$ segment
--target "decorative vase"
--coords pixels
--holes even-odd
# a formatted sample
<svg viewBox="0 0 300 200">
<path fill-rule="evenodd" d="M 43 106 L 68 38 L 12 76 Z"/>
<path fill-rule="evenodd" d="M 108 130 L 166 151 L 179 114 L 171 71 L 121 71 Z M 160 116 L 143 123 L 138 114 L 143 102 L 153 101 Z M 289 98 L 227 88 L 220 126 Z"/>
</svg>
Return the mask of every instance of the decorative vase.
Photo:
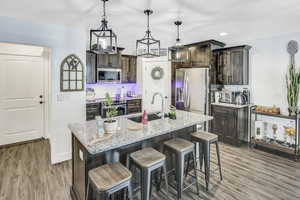
<svg viewBox="0 0 300 200">
<path fill-rule="evenodd" d="M 104 121 L 104 129 L 105 133 L 109 134 L 113 134 L 117 132 L 117 129 L 118 125 L 117 120 L 108 120 Z"/>
</svg>

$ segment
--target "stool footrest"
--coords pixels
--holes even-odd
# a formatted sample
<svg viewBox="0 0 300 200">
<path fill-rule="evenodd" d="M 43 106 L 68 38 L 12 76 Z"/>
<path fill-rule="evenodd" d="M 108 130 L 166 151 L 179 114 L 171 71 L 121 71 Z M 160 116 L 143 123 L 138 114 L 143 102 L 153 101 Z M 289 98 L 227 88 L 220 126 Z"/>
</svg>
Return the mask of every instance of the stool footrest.
<svg viewBox="0 0 300 200">
<path fill-rule="evenodd" d="M 187 185 L 184 185 L 183 189 L 181 190 L 184 191 L 192 186 L 198 182 L 195 181 Z M 176 185 L 170 184 L 168 185 L 173 188 L 174 190 L 178 190 L 177 189 Z"/>
<path fill-rule="evenodd" d="M 220 170 L 217 168 L 213 168 L 215 169 L 211 169 L 210 171 L 213 175 L 214 172 Z M 203 174 L 205 174 L 205 172 L 199 169 L 196 169 L 197 171 Z M 191 174 L 190 176 L 192 176 Z"/>
</svg>

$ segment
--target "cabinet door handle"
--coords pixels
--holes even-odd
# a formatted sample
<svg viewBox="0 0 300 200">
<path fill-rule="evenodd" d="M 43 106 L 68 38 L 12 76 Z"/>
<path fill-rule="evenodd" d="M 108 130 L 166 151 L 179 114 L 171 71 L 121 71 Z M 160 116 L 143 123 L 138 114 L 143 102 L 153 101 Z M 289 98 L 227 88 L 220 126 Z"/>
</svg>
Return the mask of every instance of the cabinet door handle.
<svg viewBox="0 0 300 200">
<path fill-rule="evenodd" d="M 43 101 L 38 102 L 41 104 L 46 103 Z"/>
</svg>

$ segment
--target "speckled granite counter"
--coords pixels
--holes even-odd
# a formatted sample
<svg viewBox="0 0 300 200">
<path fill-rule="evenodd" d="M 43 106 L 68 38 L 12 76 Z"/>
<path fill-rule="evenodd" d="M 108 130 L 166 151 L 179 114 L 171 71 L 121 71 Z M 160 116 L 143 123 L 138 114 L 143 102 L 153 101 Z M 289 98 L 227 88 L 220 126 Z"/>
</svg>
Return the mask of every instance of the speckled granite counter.
<svg viewBox="0 0 300 200">
<path fill-rule="evenodd" d="M 70 124 L 69 128 L 73 134 L 81 143 L 87 150 L 91 154 L 95 154 L 114 149 L 131 144 L 145 140 L 181 129 L 195 125 L 213 119 L 209 116 L 183 111 L 177 110 L 177 120 L 172 120 L 168 118 L 149 121 L 147 127 L 137 131 L 128 130 L 128 125 L 137 123 L 127 119 L 142 114 L 140 113 L 138 114 L 122 116 L 117 118 L 118 120 L 119 128 L 116 134 L 112 135 L 110 138 L 96 143 L 90 146 L 90 142 L 97 134 L 96 120 L 86 122 L 81 124 Z"/>
</svg>

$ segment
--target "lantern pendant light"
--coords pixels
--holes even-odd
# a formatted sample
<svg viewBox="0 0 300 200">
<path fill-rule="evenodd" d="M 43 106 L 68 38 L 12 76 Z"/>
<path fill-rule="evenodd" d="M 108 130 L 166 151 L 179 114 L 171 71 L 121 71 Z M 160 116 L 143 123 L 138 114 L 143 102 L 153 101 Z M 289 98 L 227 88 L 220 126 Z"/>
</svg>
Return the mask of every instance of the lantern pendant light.
<svg viewBox="0 0 300 200">
<path fill-rule="evenodd" d="M 108 28 L 108 23 L 106 13 L 106 2 L 108 2 L 108 0 L 101 0 L 103 3 L 103 16 L 101 21 L 101 25 L 99 29 L 94 29 L 90 30 L 90 50 L 96 53 L 104 53 L 113 54 L 117 53 L 117 36 L 113 31 L 112 29 Z"/>
<path fill-rule="evenodd" d="M 169 61 L 176 62 L 184 62 L 188 61 L 189 57 L 189 51 L 187 47 L 183 45 L 182 44 L 179 35 L 179 26 L 182 25 L 182 21 L 175 21 L 174 23 L 177 27 L 177 37 L 175 45 L 169 48 L 168 53 Z"/>
<path fill-rule="evenodd" d="M 136 52 L 137 56 L 148 57 L 159 57 L 160 55 L 160 40 L 155 40 L 151 34 L 149 23 L 149 17 L 152 13 L 153 15 L 153 11 L 149 9 L 146 10 L 144 10 L 144 14 L 147 15 L 147 28 L 146 33 L 142 39 L 136 41 Z"/>
</svg>

